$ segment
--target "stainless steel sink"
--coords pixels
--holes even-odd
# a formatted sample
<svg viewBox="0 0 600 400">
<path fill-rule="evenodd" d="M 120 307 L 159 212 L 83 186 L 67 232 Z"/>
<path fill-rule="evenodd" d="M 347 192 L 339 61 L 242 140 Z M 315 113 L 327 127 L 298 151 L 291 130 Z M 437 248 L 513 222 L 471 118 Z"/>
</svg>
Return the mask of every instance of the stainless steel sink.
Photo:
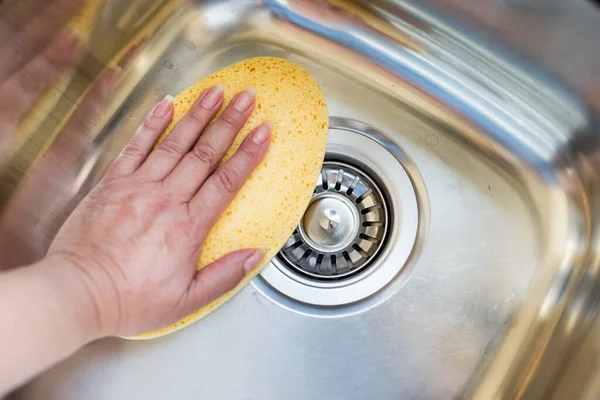
<svg viewBox="0 0 600 400">
<path fill-rule="evenodd" d="M 582 33 L 599 36 L 600 12 L 583 2 L 547 8 L 515 1 L 461 1 L 231 0 L 166 3 L 137 28 L 152 25 L 150 43 L 128 71 L 92 141 L 78 152 L 78 159 L 65 173 L 50 176 L 63 188 L 51 198 L 39 195 L 26 211 L 4 198 L 4 215 L 29 212 L 54 221 L 37 230 L 36 240 L 21 241 L 13 258 L 24 259 L 40 253 L 73 203 L 97 181 L 152 105 L 166 94 L 175 94 L 210 73 L 250 56 L 278 56 L 302 64 L 322 84 L 333 121 L 326 165 L 314 196 L 331 196 L 326 221 L 307 216 L 289 246 L 248 288 L 208 318 L 176 334 L 143 343 L 111 338 L 94 343 L 13 394 L 15 399 L 198 399 L 436 399 L 597 398 L 600 388 L 598 322 L 593 331 L 600 294 L 598 247 L 599 141 L 597 116 L 585 103 L 592 91 L 584 71 L 600 67 L 600 52 Z M 381 215 L 361 227 L 374 227 L 385 216 L 385 229 L 360 232 L 378 241 L 373 250 L 351 241 L 341 243 L 310 235 L 311 223 L 325 224 L 334 231 L 341 223 L 349 223 L 349 236 L 360 215 L 348 208 L 349 186 L 358 175 L 373 187 Z M 89 50 L 102 62 L 129 37 L 114 32 L 120 18 L 143 8 L 144 1 L 108 0 Z M 582 35 L 577 43 L 539 43 L 558 28 L 572 37 Z M 32 173 L 8 163 L 3 172 L 17 183 Z M 586 66 L 571 67 L 564 57 L 575 59 L 580 52 Z M 582 23 L 558 24 L 565 19 Z"/>
</svg>

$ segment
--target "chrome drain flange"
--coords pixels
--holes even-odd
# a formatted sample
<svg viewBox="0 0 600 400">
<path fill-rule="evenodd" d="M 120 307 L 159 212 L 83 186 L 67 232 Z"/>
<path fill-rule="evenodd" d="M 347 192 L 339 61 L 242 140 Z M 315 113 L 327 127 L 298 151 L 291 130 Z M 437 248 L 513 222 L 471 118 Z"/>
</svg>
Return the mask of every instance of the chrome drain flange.
<svg viewBox="0 0 600 400">
<path fill-rule="evenodd" d="M 385 289 L 398 275 L 410 258 L 419 228 L 419 206 L 416 193 L 409 175 L 403 164 L 413 166 L 410 158 L 387 135 L 373 127 L 355 120 L 332 117 L 330 121 L 329 140 L 323 169 L 307 211 L 298 226 L 281 251 L 261 273 L 261 279 L 253 280 L 253 285 L 270 299 L 285 307 L 302 312 L 338 315 L 341 311 L 340 306 L 348 306 L 347 310 L 353 310 L 357 307 L 369 307 L 382 299 Z M 418 173 L 415 168 L 411 168 L 414 175 Z"/>
<path fill-rule="evenodd" d="M 312 199 L 301 222 L 284 246 L 280 254 L 289 266 L 310 277 L 317 279 L 342 279 L 363 270 L 375 259 L 385 240 L 388 223 L 388 213 L 384 197 L 376 183 L 362 171 L 348 164 L 335 161 L 326 161 L 324 165 Z"/>
</svg>

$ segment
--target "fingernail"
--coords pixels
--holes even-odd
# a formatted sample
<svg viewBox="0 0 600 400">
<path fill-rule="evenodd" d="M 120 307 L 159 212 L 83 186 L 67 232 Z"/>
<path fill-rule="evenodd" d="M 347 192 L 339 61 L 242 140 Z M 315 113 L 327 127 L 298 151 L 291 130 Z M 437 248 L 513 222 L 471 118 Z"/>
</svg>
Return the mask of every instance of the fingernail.
<svg viewBox="0 0 600 400">
<path fill-rule="evenodd" d="M 201 106 L 206 109 L 211 109 L 215 107 L 221 99 L 223 95 L 224 89 L 223 85 L 218 84 L 211 88 L 205 92 L 201 101 Z"/>
<path fill-rule="evenodd" d="M 269 126 L 269 122 L 265 122 L 256 129 L 253 134 L 251 139 L 254 144 L 258 145 L 262 145 L 269 139 L 271 135 L 272 123 Z"/>
<path fill-rule="evenodd" d="M 113 76 L 118 79 L 121 75 L 123 71 L 123 68 L 121 66 L 117 65 L 113 67 L 114 74 Z"/>
<path fill-rule="evenodd" d="M 157 105 L 153 113 L 155 117 L 164 118 L 169 112 L 172 106 L 174 98 L 170 95 L 166 95 L 164 99 Z"/>
<path fill-rule="evenodd" d="M 252 87 L 248 87 L 244 92 L 240 93 L 234 102 L 234 108 L 239 112 L 243 112 L 247 111 L 254 101 L 257 93 L 256 89 Z"/>
<path fill-rule="evenodd" d="M 74 29 L 66 33 L 62 34 L 57 43 L 58 47 L 61 51 L 66 51 L 74 48 L 79 42 L 79 38 L 80 36 L 77 30 Z"/>
<path fill-rule="evenodd" d="M 258 249 L 247 258 L 243 265 L 244 270 L 246 274 L 248 274 L 253 270 L 261 265 L 261 262 L 264 258 L 268 250 L 264 249 Z"/>
</svg>

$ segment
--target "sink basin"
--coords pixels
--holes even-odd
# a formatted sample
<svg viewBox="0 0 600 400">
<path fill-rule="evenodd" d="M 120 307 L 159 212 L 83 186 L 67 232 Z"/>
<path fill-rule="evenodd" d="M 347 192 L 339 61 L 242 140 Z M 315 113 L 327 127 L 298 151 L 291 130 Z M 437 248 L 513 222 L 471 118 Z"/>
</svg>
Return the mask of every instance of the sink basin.
<svg viewBox="0 0 600 400">
<path fill-rule="evenodd" d="M 51 178 L 63 182 L 60 200 L 37 199 L 35 213 L 60 219 L 99 178 L 130 137 L 150 107 L 167 94 L 174 95 L 206 75 L 248 57 L 278 56 L 301 64 L 318 80 L 327 98 L 332 124 L 326 167 L 315 192 L 341 200 L 328 208 L 329 220 L 312 220 L 308 213 L 298 231 L 301 252 L 282 252 L 253 283 L 217 312 L 179 333 L 144 343 L 111 338 L 91 344 L 15 393 L 14 399 L 107 399 L 130 398 L 163 399 L 440 399 L 464 397 L 482 399 L 549 398 L 555 393 L 597 396 L 599 367 L 584 356 L 599 353 L 599 341 L 588 335 L 597 315 L 600 281 L 598 265 L 598 127 L 595 114 L 585 105 L 585 95 L 565 76 L 549 71 L 541 63 L 527 62 L 506 47 L 485 40 L 449 2 L 267 0 L 261 1 L 220 1 L 167 2 L 149 18 L 151 41 L 127 72 L 94 136 L 78 160 L 77 167 Z M 343 224 L 346 186 L 331 190 L 341 170 L 343 177 L 363 176 L 376 190 L 386 228 L 372 232 L 379 244 L 358 254 L 346 270 L 340 264 L 347 255 L 332 260 L 330 255 L 356 243 L 350 241 L 331 250 L 328 239 L 310 237 L 310 223 Z M 100 54 L 123 45 L 123 38 L 102 31 L 117 25 L 114 19 L 139 2 L 108 1 L 90 46 Z M 36 244 L 30 242 L 20 251 L 31 255 L 31 246 L 42 249 L 54 233 L 50 223 Z M 585 374 L 573 374 L 579 359 L 589 363 Z M 362 217 L 349 206 L 350 224 Z"/>
</svg>

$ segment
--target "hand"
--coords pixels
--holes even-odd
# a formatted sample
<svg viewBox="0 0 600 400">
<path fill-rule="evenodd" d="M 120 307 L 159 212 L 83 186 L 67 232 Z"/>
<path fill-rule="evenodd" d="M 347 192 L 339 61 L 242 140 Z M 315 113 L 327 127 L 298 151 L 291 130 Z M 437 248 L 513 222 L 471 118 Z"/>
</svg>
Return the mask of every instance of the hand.
<svg viewBox="0 0 600 400">
<path fill-rule="evenodd" d="M 145 48 L 148 39 L 144 38 L 138 42 L 127 51 L 114 67 L 108 67 L 104 69 L 90 87 L 85 96 L 61 131 L 56 135 L 46 151 L 36 163 L 4 209 L 5 211 L 0 217 L 0 252 L 2 263 L 0 270 L 12 268 L 37 262 L 45 256 L 52 240 L 83 195 L 85 191 L 74 197 L 72 191 L 65 188 L 74 187 L 77 183 L 84 163 L 91 158 L 96 150 L 92 144 L 99 134 L 102 125 L 97 122 L 102 117 L 106 105 L 119 82 L 122 75 Z"/>
<path fill-rule="evenodd" d="M 19 122 L 43 92 L 65 71 L 74 66 L 79 56 L 80 48 L 79 38 L 76 32 L 67 32 L 56 36 L 70 18 L 82 7 L 81 0 L 20 0 L 18 1 L 6 1 L 2 4 L 3 10 L 0 19 L 0 155 L 8 149 L 16 135 Z"/>
<path fill-rule="evenodd" d="M 238 150 L 228 161 L 219 167 L 220 162 L 252 112 L 255 104 L 255 91 L 251 89 L 239 94 L 212 125 L 208 125 L 223 104 L 223 89 L 217 86 L 204 93 L 166 139 L 151 153 L 152 148 L 171 120 L 174 112 L 172 101 L 168 96 L 154 108 L 98 186 L 82 202 L 69 218 L 50 247 L 48 258 L 68 264 L 93 301 L 97 314 L 96 336 L 114 335 L 127 336 L 165 327 L 193 312 L 234 288 L 247 273 L 259 265 L 265 255 L 261 249 L 242 250 L 228 255 L 200 271 L 196 270 L 202 245 L 210 230 L 267 152 L 270 141 L 270 126 L 263 123 L 247 137 Z"/>
</svg>

